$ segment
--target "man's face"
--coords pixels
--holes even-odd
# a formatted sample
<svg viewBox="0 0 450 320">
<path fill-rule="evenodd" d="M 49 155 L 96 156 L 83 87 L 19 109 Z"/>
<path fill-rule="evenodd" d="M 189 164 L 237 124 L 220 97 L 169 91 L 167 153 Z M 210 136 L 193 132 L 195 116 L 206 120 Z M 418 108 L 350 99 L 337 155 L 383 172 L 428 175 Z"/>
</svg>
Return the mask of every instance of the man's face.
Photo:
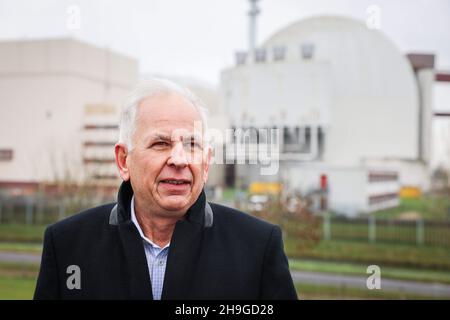
<svg viewBox="0 0 450 320">
<path fill-rule="evenodd" d="M 136 130 L 132 138 L 133 144 L 133 150 L 129 152 L 126 161 L 129 171 L 129 176 L 137 201 L 140 201 L 156 213 L 179 215 L 184 213 L 198 199 L 207 177 L 210 155 L 204 144 L 202 131 L 198 129 L 201 125 L 201 115 L 192 104 L 182 96 L 174 94 L 165 94 L 144 99 L 138 107 L 136 125 Z"/>
</svg>

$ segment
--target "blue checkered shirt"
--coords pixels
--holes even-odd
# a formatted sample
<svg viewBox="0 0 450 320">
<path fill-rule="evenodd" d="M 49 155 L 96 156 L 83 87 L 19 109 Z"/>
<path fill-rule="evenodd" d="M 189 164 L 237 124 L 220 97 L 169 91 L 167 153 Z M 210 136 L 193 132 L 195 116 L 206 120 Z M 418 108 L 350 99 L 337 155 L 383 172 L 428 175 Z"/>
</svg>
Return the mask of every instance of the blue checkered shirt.
<svg viewBox="0 0 450 320">
<path fill-rule="evenodd" d="M 162 292 L 165 272 L 167 259 L 170 243 L 169 243 L 163 248 L 160 247 L 147 238 L 144 234 L 136 218 L 134 207 L 134 195 L 131 201 L 131 218 L 137 229 L 138 230 L 143 241 L 148 267 L 152 287 L 153 299 L 156 300 L 160 300 Z"/>
</svg>

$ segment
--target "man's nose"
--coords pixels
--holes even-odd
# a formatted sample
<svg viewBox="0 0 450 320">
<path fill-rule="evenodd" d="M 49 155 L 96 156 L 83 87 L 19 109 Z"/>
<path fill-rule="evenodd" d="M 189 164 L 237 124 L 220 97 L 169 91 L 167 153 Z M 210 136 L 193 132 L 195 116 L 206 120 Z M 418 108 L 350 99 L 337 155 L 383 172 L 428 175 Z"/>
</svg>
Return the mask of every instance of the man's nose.
<svg viewBox="0 0 450 320">
<path fill-rule="evenodd" d="M 172 149 L 170 159 L 169 157 L 168 163 L 169 165 L 174 166 L 178 168 L 182 168 L 187 166 L 189 162 L 188 160 L 188 156 L 185 150 L 184 149 L 182 142 L 178 142 L 176 143 L 175 143 Z"/>
</svg>

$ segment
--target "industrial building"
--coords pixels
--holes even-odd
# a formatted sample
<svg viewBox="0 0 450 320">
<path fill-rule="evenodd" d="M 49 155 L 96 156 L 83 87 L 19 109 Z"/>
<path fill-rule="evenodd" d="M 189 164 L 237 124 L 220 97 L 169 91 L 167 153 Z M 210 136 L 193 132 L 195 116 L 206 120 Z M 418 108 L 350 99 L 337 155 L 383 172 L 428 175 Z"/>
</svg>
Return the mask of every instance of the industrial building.
<svg viewBox="0 0 450 320">
<path fill-rule="evenodd" d="M 329 209 L 349 215 L 365 213 L 398 205 L 401 188 L 413 188 L 423 191 L 429 190 L 433 108 L 433 86 L 435 81 L 434 56 L 429 54 L 413 54 L 406 56 L 379 30 L 368 29 L 364 23 L 350 18 L 335 16 L 321 16 L 301 20 L 281 29 L 259 46 L 251 38 L 248 52 L 236 52 L 236 64 L 221 73 L 221 107 L 229 112 L 230 127 L 246 130 L 269 128 L 279 128 L 279 171 L 272 175 L 261 175 L 261 164 L 236 164 L 227 171 L 228 181 L 236 181 L 244 187 L 255 181 L 281 182 L 285 189 L 311 195 L 318 194 L 326 196 Z M 251 10 L 249 19 L 257 19 Z"/>
<path fill-rule="evenodd" d="M 44 185 L 51 188 L 63 183 L 68 184 L 75 184 L 87 181 L 107 187 L 117 185 L 117 172 L 114 161 L 114 148 L 118 135 L 117 125 L 122 101 L 138 78 L 138 64 L 135 59 L 73 39 L 52 39 L 48 40 L 5 41 L 0 43 L 0 186 L 3 196 L 23 195 L 31 194 Z"/>
</svg>

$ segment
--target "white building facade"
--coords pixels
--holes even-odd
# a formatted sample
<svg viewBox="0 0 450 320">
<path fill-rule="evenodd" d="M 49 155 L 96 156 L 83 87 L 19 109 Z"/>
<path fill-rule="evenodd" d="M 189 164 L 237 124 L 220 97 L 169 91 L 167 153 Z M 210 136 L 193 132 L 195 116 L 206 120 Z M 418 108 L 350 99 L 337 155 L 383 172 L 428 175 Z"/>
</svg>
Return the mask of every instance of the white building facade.
<svg viewBox="0 0 450 320">
<path fill-rule="evenodd" d="M 0 155 L 0 188 L 7 190 L 15 189 L 20 195 L 21 190 L 33 189 L 40 183 L 53 183 L 66 180 L 76 183 L 88 180 L 101 184 L 117 186 L 118 176 L 114 163 L 114 145 L 117 141 L 118 133 L 117 128 L 122 101 L 138 78 L 138 65 L 135 59 L 104 49 L 71 39 L 55 39 L 49 40 L 15 41 L 0 42 Z"/>
<path fill-rule="evenodd" d="M 293 24 L 279 31 L 253 51 L 236 53 L 237 65 L 223 71 L 221 79 L 221 94 L 222 108 L 229 111 L 231 126 L 237 128 L 278 128 L 280 132 L 280 171 L 271 177 L 258 175 L 255 165 L 237 166 L 235 173 L 238 180 L 244 180 L 247 184 L 254 181 L 280 181 L 291 190 L 300 190 L 304 195 L 320 190 L 321 177 L 326 175 L 328 204 L 330 209 L 350 215 L 395 206 L 398 202 L 398 193 L 401 186 L 414 186 L 426 190 L 429 186 L 428 162 L 430 158 L 432 102 L 433 69 L 424 67 L 417 74 L 408 59 L 380 31 L 368 29 L 364 23 L 344 17 L 325 16 L 306 19 Z"/>
</svg>

